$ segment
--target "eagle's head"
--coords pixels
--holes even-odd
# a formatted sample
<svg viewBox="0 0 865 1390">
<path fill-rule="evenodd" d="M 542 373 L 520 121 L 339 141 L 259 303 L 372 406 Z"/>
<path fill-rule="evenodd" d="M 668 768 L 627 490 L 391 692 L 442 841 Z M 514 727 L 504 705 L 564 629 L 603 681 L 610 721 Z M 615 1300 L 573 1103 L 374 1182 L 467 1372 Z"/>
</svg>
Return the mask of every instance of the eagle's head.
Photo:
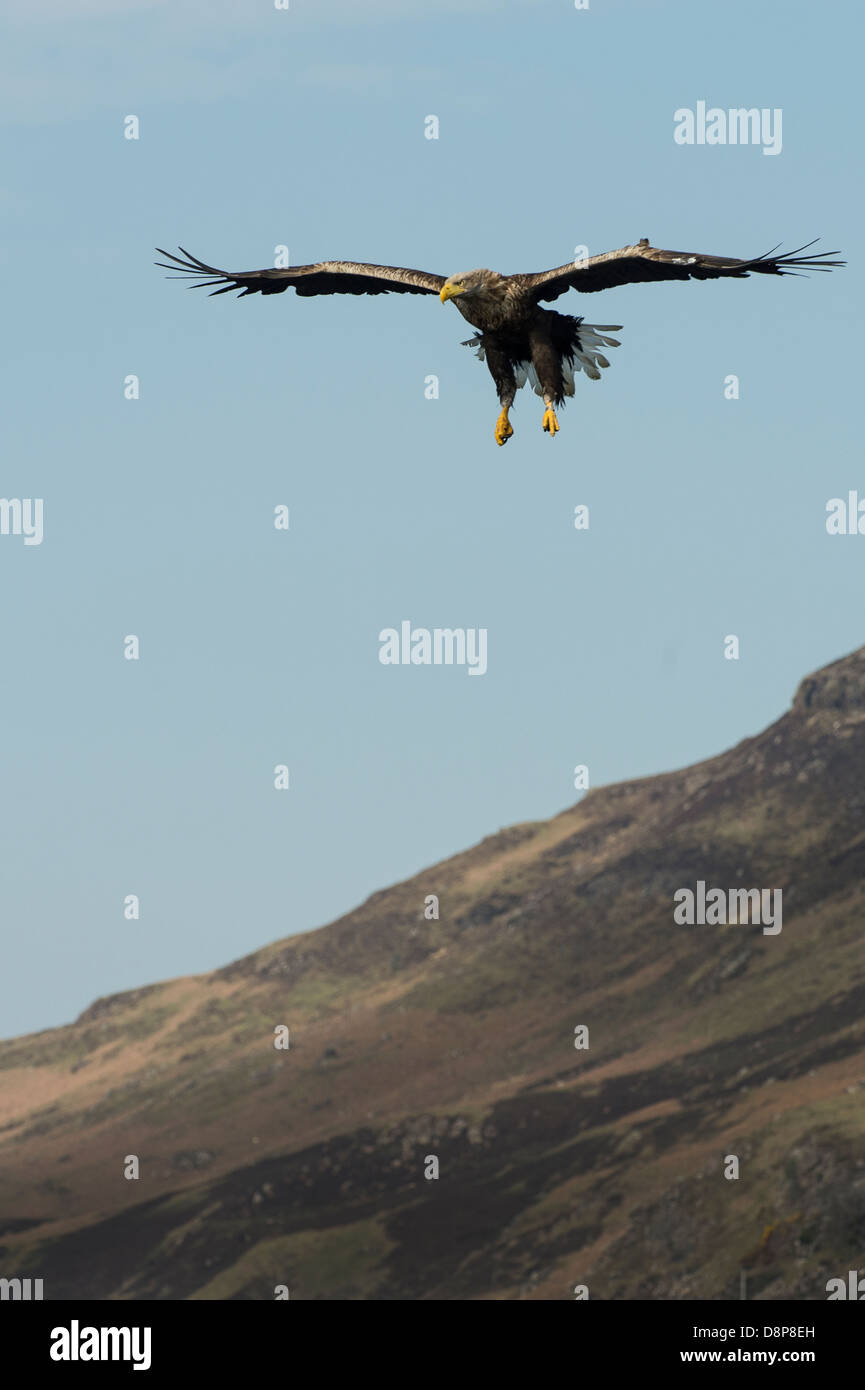
<svg viewBox="0 0 865 1390">
<path fill-rule="evenodd" d="M 486 269 L 477 269 L 450 276 L 441 289 L 440 298 L 443 304 L 449 300 L 458 296 L 466 296 L 470 298 L 483 297 L 489 290 L 491 282 L 494 278 L 493 272 Z"/>
</svg>

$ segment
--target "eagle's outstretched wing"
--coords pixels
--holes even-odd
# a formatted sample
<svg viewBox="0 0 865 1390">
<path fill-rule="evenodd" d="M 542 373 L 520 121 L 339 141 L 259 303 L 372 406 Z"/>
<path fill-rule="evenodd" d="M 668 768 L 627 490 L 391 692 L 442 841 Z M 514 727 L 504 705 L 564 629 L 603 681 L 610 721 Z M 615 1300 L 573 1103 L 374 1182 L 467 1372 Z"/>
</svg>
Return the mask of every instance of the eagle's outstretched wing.
<svg viewBox="0 0 865 1390">
<path fill-rule="evenodd" d="M 192 287 L 218 286 L 210 293 L 221 294 L 237 289 L 241 296 L 260 292 L 265 295 L 280 293 L 291 287 L 301 296 L 337 294 L 379 294 L 391 292 L 417 294 L 439 294 L 446 277 L 422 271 L 398 267 L 336 261 L 278 269 L 265 269 L 247 272 L 226 272 L 205 264 L 180 247 L 185 260 L 157 248 L 158 253 L 172 263 L 156 262 L 165 269 L 182 271 L 176 278 L 190 280 Z"/>
<path fill-rule="evenodd" d="M 554 300 L 571 289 L 583 292 L 594 292 L 629 283 L 669 280 L 708 279 L 722 277 L 745 277 L 753 273 L 783 275 L 818 270 L 826 271 L 845 265 L 845 261 L 827 259 L 839 253 L 827 252 L 804 255 L 815 241 L 788 253 L 776 255 L 777 247 L 762 256 L 749 260 L 659 249 L 651 246 L 645 239 L 636 244 L 542 272 L 514 277 L 536 302 Z"/>
</svg>

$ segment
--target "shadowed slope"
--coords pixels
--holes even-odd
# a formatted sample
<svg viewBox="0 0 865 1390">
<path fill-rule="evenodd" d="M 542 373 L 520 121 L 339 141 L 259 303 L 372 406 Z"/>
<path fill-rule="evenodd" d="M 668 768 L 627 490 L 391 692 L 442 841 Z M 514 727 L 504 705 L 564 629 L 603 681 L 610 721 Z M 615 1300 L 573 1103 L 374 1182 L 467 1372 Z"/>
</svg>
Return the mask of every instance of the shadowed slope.
<svg viewBox="0 0 865 1390">
<path fill-rule="evenodd" d="M 292 1298 L 566 1298 L 582 1282 L 595 1298 L 737 1298 L 743 1268 L 751 1297 L 825 1298 L 825 1280 L 860 1266 L 865 1237 L 865 961 L 862 947 L 865 852 L 865 648 L 802 682 L 790 712 L 757 737 L 692 768 L 590 792 L 581 803 L 547 822 L 513 827 L 381 894 L 326 928 L 272 944 L 221 970 L 98 1000 L 72 1025 L 0 1044 L 0 1275 L 44 1277 L 46 1298 L 272 1298 L 275 1284 L 288 1284 Z M 673 923 L 674 893 L 703 879 L 708 887 L 783 889 L 783 931 L 771 937 L 758 925 L 684 926 Z M 274 1027 L 291 1028 L 290 1051 L 273 1050 Z M 123 1179 L 127 1154 L 139 1156 L 140 1180 Z M 727 1154 L 739 1156 L 739 1181 L 722 1176 Z M 574 1049 L 574 1028 L 588 1025 L 590 1049 Z M 423 915 L 428 894 L 440 898 L 440 920 Z M 438 1181 L 423 1177 L 430 1154 L 439 1159 Z"/>
</svg>

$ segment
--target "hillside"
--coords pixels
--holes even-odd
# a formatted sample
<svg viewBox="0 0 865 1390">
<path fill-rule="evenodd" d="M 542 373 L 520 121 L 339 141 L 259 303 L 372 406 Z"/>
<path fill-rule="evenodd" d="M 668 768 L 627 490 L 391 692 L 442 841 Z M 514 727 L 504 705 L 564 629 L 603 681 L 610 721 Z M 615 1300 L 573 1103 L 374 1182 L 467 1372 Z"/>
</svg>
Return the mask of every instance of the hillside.
<svg viewBox="0 0 865 1390">
<path fill-rule="evenodd" d="M 865 648 L 802 681 L 791 709 L 763 733 L 695 767 L 592 791 L 553 820 L 512 827 L 386 891 L 328 927 L 273 943 L 222 969 L 98 1000 L 71 1025 L 0 1043 L 0 1276 L 44 1277 L 46 1299 L 272 1299 L 275 1284 L 287 1284 L 293 1299 L 565 1299 L 579 1282 L 599 1299 L 738 1299 L 743 1269 L 750 1298 L 824 1299 L 826 1279 L 865 1266 Z M 677 925 L 674 894 L 703 880 L 710 887 L 783 889 L 783 929 L 772 936 L 759 925 Z M 724 1179 L 726 1154 L 739 1156 L 739 1180 Z M 140 1179 L 124 1178 L 125 1156 L 139 1156 Z M 290 1028 L 290 1049 L 274 1050 L 277 1026 Z M 425 899 L 438 896 L 440 920 L 426 920 Z M 424 1178 L 428 1154 L 439 1158 L 439 1179 Z M 578 1025 L 589 1027 L 589 1049 L 574 1048 Z"/>
</svg>

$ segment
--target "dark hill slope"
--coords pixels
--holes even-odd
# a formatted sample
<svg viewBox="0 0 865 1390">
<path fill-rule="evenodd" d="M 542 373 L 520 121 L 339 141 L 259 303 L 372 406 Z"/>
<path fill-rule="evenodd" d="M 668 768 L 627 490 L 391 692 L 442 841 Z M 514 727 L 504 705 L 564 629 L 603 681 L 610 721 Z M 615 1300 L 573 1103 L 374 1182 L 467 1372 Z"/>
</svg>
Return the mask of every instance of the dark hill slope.
<svg viewBox="0 0 865 1390">
<path fill-rule="evenodd" d="M 597 790 L 552 821 L 513 827 L 381 894 L 326 928 L 275 943 L 221 970 L 96 1001 L 73 1025 L 0 1044 L 0 1275 L 44 1277 L 46 1298 L 272 1298 L 275 1284 L 288 1284 L 292 1298 L 568 1298 L 579 1282 L 596 1298 L 737 1298 L 744 1268 L 750 1297 L 824 1299 L 826 1279 L 865 1267 L 865 648 L 802 682 L 791 710 L 762 734 L 694 768 Z M 674 893 L 703 881 L 710 887 L 783 889 L 783 930 L 774 936 L 751 924 L 686 926 L 673 923 Z M 291 1049 L 274 1051 L 274 1027 L 290 1027 Z M 140 1179 L 124 1179 L 124 1157 L 139 1156 Z M 724 1179 L 725 1155 L 739 1157 L 739 1180 Z M 589 1027 L 589 1050 L 574 1049 L 576 1026 Z M 423 915 L 428 894 L 439 896 L 440 920 Z M 424 1178 L 430 1155 L 439 1159 L 439 1180 Z"/>
</svg>

